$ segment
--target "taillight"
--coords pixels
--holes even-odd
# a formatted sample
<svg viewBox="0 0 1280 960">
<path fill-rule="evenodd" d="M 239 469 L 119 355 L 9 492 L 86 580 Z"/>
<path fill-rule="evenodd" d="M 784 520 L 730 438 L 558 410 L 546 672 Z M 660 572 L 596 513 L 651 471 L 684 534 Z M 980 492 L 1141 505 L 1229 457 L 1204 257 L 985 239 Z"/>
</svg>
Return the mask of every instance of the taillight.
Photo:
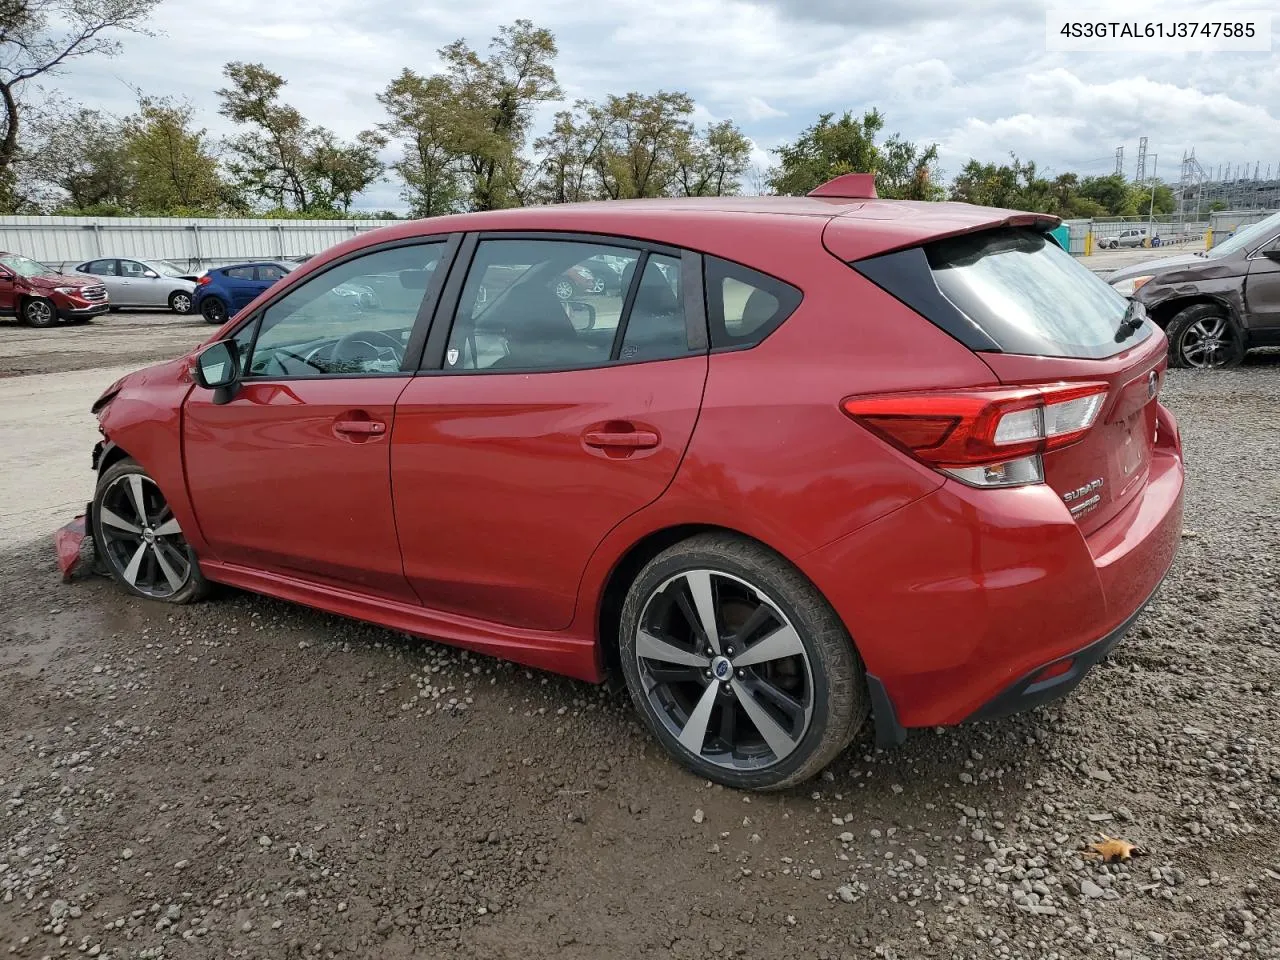
<svg viewBox="0 0 1280 960">
<path fill-rule="evenodd" d="M 202 286 L 210 283 L 212 278 L 207 275 L 205 275 L 198 278 L 197 284 Z"/>
<path fill-rule="evenodd" d="M 840 404 L 846 414 L 928 465 L 973 486 L 1014 486 L 1043 481 L 1042 455 L 1080 440 L 1096 421 L 1108 391 L 1107 383 L 1088 383 L 849 397 Z"/>
</svg>

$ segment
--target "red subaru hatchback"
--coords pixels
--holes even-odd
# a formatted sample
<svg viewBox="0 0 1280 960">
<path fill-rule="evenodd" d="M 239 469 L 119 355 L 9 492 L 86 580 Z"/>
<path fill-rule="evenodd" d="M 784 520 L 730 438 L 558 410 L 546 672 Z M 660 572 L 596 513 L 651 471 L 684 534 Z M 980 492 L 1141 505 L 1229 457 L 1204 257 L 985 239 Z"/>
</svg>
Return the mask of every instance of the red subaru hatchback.
<svg viewBox="0 0 1280 960">
<path fill-rule="evenodd" d="M 113 385 L 93 406 L 103 433 L 88 524 L 109 571 L 132 594 L 176 603 L 199 598 L 211 581 L 256 591 L 595 682 L 618 668 L 641 715 L 665 748 L 697 774 L 739 788 L 782 788 L 817 774 L 871 718 L 881 746 L 901 741 L 906 729 L 956 723 L 1033 706 L 1070 691 L 1132 623 L 1169 568 L 1180 536 L 1183 470 L 1177 422 L 1158 400 L 1167 354 L 1163 333 L 1047 236 L 1054 218 L 965 205 L 879 201 L 858 176 L 836 180 L 807 197 L 656 200 L 519 209 L 403 223 L 349 241 L 312 260 L 254 301 L 191 355 L 142 370 Z M 621 287 L 561 300 L 556 280 L 587 261 L 620 270 Z"/>
</svg>

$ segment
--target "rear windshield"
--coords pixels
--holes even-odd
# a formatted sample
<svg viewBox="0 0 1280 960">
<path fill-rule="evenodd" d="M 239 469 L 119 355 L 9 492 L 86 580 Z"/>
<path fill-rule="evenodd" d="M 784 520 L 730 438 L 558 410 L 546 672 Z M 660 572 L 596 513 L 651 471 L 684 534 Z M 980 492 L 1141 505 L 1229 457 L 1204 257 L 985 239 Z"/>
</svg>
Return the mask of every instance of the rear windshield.
<svg viewBox="0 0 1280 960">
<path fill-rule="evenodd" d="M 1129 348 L 1152 334 L 1149 322 L 1133 328 L 1125 323 L 1128 301 L 1070 255 L 1047 235 L 1031 230 L 1009 228 L 951 238 L 928 245 L 924 250 L 939 292 L 1006 353 L 1079 358 L 1104 358 Z"/>
</svg>

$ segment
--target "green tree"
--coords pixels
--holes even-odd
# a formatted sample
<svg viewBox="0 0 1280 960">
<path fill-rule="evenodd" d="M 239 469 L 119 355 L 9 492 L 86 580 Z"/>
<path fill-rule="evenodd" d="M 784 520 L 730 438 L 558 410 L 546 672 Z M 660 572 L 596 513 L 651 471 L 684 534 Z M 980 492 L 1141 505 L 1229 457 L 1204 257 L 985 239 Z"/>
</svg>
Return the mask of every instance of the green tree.
<svg viewBox="0 0 1280 960">
<path fill-rule="evenodd" d="M 875 141 L 885 125 L 885 118 L 877 109 L 870 109 L 858 120 L 848 110 L 836 121 L 832 112 L 820 115 L 817 122 L 804 130 L 794 143 L 784 144 L 774 150 L 779 162 L 769 173 L 768 184 L 778 194 L 803 195 L 830 179 L 848 173 L 875 173 L 877 193 L 883 197 L 915 199 L 940 199 L 943 192 L 936 179 L 937 146 L 916 145 L 895 134 L 881 146 Z"/>
<path fill-rule="evenodd" d="M 141 96 L 137 113 L 125 119 L 121 132 L 121 146 L 133 174 L 130 204 L 135 211 L 160 214 L 215 214 L 222 207 L 226 192 L 218 167 L 218 160 L 210 146 L 205 129 L 194 126 L 191 103 L 171 99 Z"/>
<path fill-rule="evenodd" d="M 222 101 L 219 113 L 247 129 L 226 141 L 231 156 L 226 166 L 237 187 L 250 197 L 275 208 L 317 212 L 346 210 L 357 194 L 382 175 L 382 166 L 376 155 L 383 138 L 376 131 L 365 131 L 353 143 L 344 143 L 325 127 L 311 126 L 296 108 L 281 101 L 280 94 L 286 79 L 259 63 L 231 62 L 223 70 L 231 84 L 217 92 Z"/>
<path fill-rule="evenodd" d="M 665 196 L 673 189 L 679 175 L 680 157 L 689 153 L 694 129 L 689 119 L 693 109 L 692 99 L 687 93 L 660 91 L 652 96 L 633 92 L 620 96 L 609 96 L 604 103 L 588 107 L 589 122 L 605 131 L 605 137 L 594 163 L 602 196 L 608 199 L 623 199 Z"/>
<path fill-rule="evenodd" d="M 750 161 L 751 143 L 730 119 L 716 123 L 709 123 L 701 135 L 691 137 L 676 153 L 676 183 L 678 192 L 686 196 L 717 196 L 737 194 L 741 189 L 741 181 Z"/>
<path fill-rule="evenodd" d="M 119 52 L 120 44 L 115 35 L 121 32 L 148 33 L 145 23 L 160 0 L 0 0 L 0 209 L 11 209 L 18 175 L 14 168 L 20 157 L 20 122 L 24 108 L 23 91 L 31 81 L 56 72 L 75 60 L 94 55 L 113 56 Z"/>
<path fill-rule="evenodd" d="M 583 100 L 578 102 L 572 110 L 561 110 L 555 114 L 550 132 L 534 141 L 534 150 L 542 157 L 535 186 L 535 197 L 543 203 L 565 203 L 586 201 L 598 198 L 597 161 L 609 134 L 608 124 L 602 118 L 591 113 L 591 102 Z"/>
<path fill-rule="evenodd" d="M 92 209 L 109 209 L 117 214 L 129 212 L 135 181 L 135 171 L 122 141 L 123 125 L 118 119 L 98 111 L 56 100 L 31 116 L 27 138 L 29 149 L 20 168 L 22 192 L 32 204 L 44 210 L 54 209 L 77 212 Z M 67 130 L 75 130 L 75 136 L 67 136 Z"/>
<path fill-rule="evenodd" d="M 455 212 L 462 208 L 462 183 L 458 130 L 460 119 L 453 97 L 453 88 L 448 78 L 441 75 L 422 77 L 406 67 L 377 98 L 390 118 L 378 128 L 402 146 L 403 156 L 390 167 L 403 181 L 402 195 L 415 217 L 429 217 Z"/>
<path fill-rule="evenodd" d="M 354 197 L 382 176 L 385 168 L 379 156 L 380 149 L 386 145 L 386 139 L 377 131 L 364 131 L 351 143 L 342 143 L 333 132 L 324 128 L 317 128 L 312 133 L 307 162 L 308 177 L 312 184 L 312 206 L 349 212 Z"/>
<path fill-rule="evenodd" d="M 527 172 L 523 156 L 536 104 L 557 99 L 563 94 L 556 80 L 554 65 L 557 48 L 553 33 L 523 18 L 499 29 L 490 46 L 490 56 L 483 58 L 460 39 L 439 51 L 457 114 L 453 130 L 453 147 L 457 151 L 473 210 L 495 209 L 519 203 Z"/>
</svg>

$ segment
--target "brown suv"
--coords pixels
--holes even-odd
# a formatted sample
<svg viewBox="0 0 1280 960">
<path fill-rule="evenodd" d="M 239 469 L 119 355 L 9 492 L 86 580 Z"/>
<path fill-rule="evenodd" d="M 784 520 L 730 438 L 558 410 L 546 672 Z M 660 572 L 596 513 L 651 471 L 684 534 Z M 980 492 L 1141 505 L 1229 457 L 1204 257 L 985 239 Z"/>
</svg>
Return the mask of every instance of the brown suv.
<svg viewBox="0 0 1280 960">
<path fill-rule="evenodd" d="M 1172 366 L 1216 368 L 1237 366 L 1251 347 L 1280 345 L 1280 212 L 1244 228 L 1209 251 L 1149 261 L 1122 269 L 1106 278 L 1117 291 L 1145 305 L 1149 316 L 1167 332 Z"/>
</svg>

